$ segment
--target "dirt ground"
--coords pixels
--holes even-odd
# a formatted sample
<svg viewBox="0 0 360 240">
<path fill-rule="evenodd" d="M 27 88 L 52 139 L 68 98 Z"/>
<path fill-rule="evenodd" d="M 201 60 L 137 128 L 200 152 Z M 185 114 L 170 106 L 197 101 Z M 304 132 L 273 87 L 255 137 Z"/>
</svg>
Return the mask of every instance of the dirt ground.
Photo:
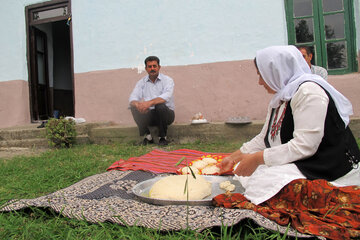
<svg viewBox="0 0 360 240">
<path fill-rule="evenodd" d="M 6 148 L 4 147 L 0 147 L 0 159 L 10 159 L 16 156 L 32 156 L 37 155 L 47 150 L 47 149 L 36 148 L 32 148 L 14 147 L 10 147 Z"/>
</svg>

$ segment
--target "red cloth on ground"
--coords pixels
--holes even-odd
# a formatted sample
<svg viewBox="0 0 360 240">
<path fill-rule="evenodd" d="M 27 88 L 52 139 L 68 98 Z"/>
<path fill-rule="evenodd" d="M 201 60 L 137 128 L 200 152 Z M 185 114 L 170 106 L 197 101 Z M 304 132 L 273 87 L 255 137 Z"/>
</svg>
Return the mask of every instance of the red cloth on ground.
<svg viewBox="0 0 360 240">
<path fill-rule="evenodd" d="M 254 205 L 241 194 L 237 193 L 231 194 L 223 194 L 216 196 L 213 200 L 214 205 L 229 208 L 234 208 L 249 209 L 257 212 L 265 217 L 274 221 L 281 225 L 287 225 L 290 223 L 292 227 L 300 232 L 325 237 L 331 239 L 341 239 L 360 238 L 360 186 L 339 187 L 335 187 L 323 179 L 315 180 L 298 179 L 291 182 L 272 198 L 259 205 Z"/>
<path fill-rule="evenodd" d="M 140 157 L 132 157 L 127 160 L 120 159 L 111 165 L 106 171 L 115 170 L 120 170 L 124 171 L 129 170 L 140 170 L 147 171 L 155 173 L 175 173 L 180 168 L 186 166 L 186 161 L 184 160 L 180 165 L 176 166 L 175 165 L 182 157 L 186 157 L 188 163 L 199 158 L 204 155 L 221 156 L 226 156 L 231 153 L 211 153 L 193 150 L 187 149 L 182 149 L 171 151 L 165 151 L 156 149 Z"/>
</svg>

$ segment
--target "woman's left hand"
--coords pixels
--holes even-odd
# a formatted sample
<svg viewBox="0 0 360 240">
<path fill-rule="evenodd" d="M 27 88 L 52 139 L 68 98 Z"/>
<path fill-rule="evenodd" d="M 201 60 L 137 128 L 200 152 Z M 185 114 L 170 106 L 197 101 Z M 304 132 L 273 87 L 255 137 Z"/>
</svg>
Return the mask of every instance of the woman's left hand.
<svg viewBox="0 0 360 240">
<path fill-rule="evenodd" d="M 235 174 L 239 176 L 250 176 L 256 169 L 259 165 L 264 164 L 263 155 L 263 151 L 259 152 L 258 152 L 251 154 L 243 154 L 242 158 L 237 167 L 233 172 Z"/>
</svg>

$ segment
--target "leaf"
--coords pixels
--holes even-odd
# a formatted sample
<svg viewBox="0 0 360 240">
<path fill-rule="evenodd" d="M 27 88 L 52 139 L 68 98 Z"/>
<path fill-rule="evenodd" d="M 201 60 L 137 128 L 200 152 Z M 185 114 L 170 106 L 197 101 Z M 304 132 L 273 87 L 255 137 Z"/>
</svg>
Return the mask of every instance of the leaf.
<svg viewBox="0 0 360 240">
<path fill-rule="evenodd" d="M 176 166 L 180 165 L 183 161 L 185 158 L 186 160 L 186 157 L 182 157 L 175 165 Z"/>
<path fill-rule="evenodd" d="M 191 173 L 194 179 L 196 179 L 196 176 L 193 171 L 191 167 L 189 167 Z"/>
<path fill-rule="evenodd" d="M 188 178 L 186 178 L 184 190 L 184 195 L 187 191 L 188 185 Z"/>
</svg>

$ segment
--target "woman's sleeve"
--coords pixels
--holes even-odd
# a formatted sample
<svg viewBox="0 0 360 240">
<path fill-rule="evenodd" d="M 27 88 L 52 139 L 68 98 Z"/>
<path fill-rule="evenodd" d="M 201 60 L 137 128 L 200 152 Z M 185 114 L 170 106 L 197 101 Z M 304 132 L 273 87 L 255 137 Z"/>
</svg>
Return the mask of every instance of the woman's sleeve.
<svg viewBox="0 0 360 240">
<path fill-rule="evenodd" d="M 293 139 L 286 143 L 281 145 L 266 149 L 264 152 L 264 163 L 269 166 L 286 164 L 312 156 L 317 150 L 322 140 L 329 99 L 324 90 L 318 85 L 312 82 L 308 82 L 301 85 L 293 97 L 290 103 L 294 121 L 294 126 Z"/>
<path fill-rule="evenodd" d="M 268 107 L 268 111 L 263 128 L 262 128 L 261 132 L 252 139 L 241 146 L 240 151 L 243 153 L 252 153 L 264 150 L 266 148 L 264 140 L 268 126 L 269 119 L 271 115 L 271 109 L 272 108 Z"/>
</svg>

